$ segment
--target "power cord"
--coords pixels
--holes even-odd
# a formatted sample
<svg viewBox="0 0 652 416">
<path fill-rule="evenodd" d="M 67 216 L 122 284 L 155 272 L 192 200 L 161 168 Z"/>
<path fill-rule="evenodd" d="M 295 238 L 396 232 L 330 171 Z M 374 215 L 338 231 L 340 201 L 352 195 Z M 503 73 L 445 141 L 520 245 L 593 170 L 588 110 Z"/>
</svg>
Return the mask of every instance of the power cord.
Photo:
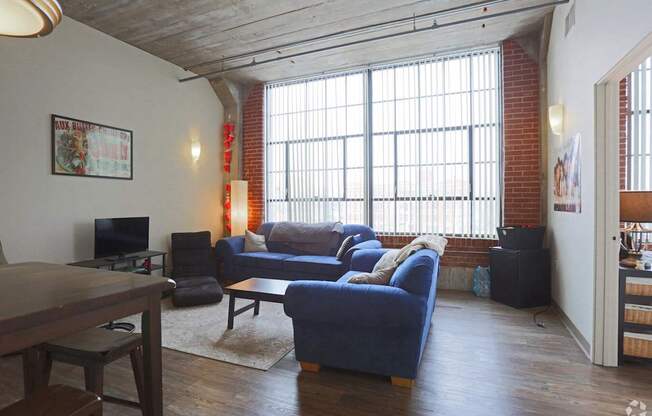
<svg viewBox="0 0 652 416">
<path fill-rule="evenodd" d="M 533 321 L 537 327 L 542 328 L 546 328 L 545 324 L 544 323 L 537 320 L 538 316 L 543 314 L 549 311 L 551 307 L 551 305 L 547 305 L 544 309 L 538 311 L 533 314 Z"/>
</svg>

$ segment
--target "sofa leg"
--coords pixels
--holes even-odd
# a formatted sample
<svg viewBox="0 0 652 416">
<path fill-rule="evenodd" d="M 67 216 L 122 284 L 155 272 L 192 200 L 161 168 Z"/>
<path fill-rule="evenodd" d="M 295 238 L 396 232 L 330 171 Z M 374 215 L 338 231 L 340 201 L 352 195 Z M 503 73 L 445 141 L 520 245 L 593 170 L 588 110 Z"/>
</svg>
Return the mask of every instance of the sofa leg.
<svg viewBox="0 0 652 416">
<path fill-rule="evenodd" d="M 320 368 L 320 364 L 308 362 L 300 361 L 301 370 L 309 372 L 315 372 L 313 373 L 319 372 Z"/>
<path fill-rule="evenodd" d="M 415 384 L 415 380 L 406 378 L 391 376 L 391 381 L 392 385 L 401 387 L 412 388 Z"/>
</svg>

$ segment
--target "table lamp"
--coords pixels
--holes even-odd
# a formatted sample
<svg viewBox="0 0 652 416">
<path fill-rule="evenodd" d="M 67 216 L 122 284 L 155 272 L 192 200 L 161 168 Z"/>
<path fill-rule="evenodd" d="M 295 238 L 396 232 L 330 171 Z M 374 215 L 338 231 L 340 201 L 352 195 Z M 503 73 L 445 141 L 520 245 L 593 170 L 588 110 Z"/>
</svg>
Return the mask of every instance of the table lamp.
<svg viewBox="0 0 652 416">
<path fill-rule="evenodd" d="M 635 234 L 630 249 L 630 254 L 636 255 L 640 255 L 640 251 L 642 246 L 642 234 L 647 233 L 652 231 L 643 227 L 641 223 L 652 223 L 652 191 L 620 191 L 620 222 L 630 223 L 622 231 L 627 234 Z"/>
</svg>

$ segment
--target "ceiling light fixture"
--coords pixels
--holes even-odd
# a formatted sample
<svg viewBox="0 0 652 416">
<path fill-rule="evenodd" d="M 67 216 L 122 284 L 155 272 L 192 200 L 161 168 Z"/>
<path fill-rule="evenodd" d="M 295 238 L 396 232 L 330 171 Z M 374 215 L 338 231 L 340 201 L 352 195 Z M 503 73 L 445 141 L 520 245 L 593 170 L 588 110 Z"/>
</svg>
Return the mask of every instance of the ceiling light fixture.
<svg viewBox="0 0 652 416">
<path fill-rule="evenodd" d="M 62 10 L 57 0 L 2 0 L 0 3 L 0 35 L 12 37 L 38 37 L 48 35 L 60 22 L 62 18 Z"/>
</svg>

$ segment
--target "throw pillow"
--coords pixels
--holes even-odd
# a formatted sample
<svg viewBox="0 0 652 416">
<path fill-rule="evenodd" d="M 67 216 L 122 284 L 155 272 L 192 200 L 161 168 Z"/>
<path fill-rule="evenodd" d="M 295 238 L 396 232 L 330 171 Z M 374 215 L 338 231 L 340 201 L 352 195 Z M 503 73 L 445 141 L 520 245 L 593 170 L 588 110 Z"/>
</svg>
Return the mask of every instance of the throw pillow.
<svg viewBox="0 0 652 416">
<path fill-rule="evenodd" d="M 265 235 L 259 235 L 249 231 L 250 230 L 245 230 L 245 241 L 244 252 L 267 252 L 268 250 L 265 241 Z"/>
<path fill-rule="evenodd" d="M 363 237 L 361 234 L 357 234 L 353 236 L 353 246 L 354 246 L 364 241 L 363 238 Z"/>
<path fill-rule="evenodd" d="M 342 243 L 336 254 L 336 258 L 341 261 L 350 248 L 354 246 L 355 244 L 356 237 L 359 237 L 359 233 L 357 236 L 352 235 L 345 238 Z"/>
<path fill-rule="evenodd" d="M 384 253 L 382 257 L 378 260 L 371 273 L 359 273 L 354 275 L 349 278 L 348 283 L 361 284 L 388 285 L 398 265 L 395 261 L 399 253 L 399 249 L 391 249 Z"/>
</svg>

